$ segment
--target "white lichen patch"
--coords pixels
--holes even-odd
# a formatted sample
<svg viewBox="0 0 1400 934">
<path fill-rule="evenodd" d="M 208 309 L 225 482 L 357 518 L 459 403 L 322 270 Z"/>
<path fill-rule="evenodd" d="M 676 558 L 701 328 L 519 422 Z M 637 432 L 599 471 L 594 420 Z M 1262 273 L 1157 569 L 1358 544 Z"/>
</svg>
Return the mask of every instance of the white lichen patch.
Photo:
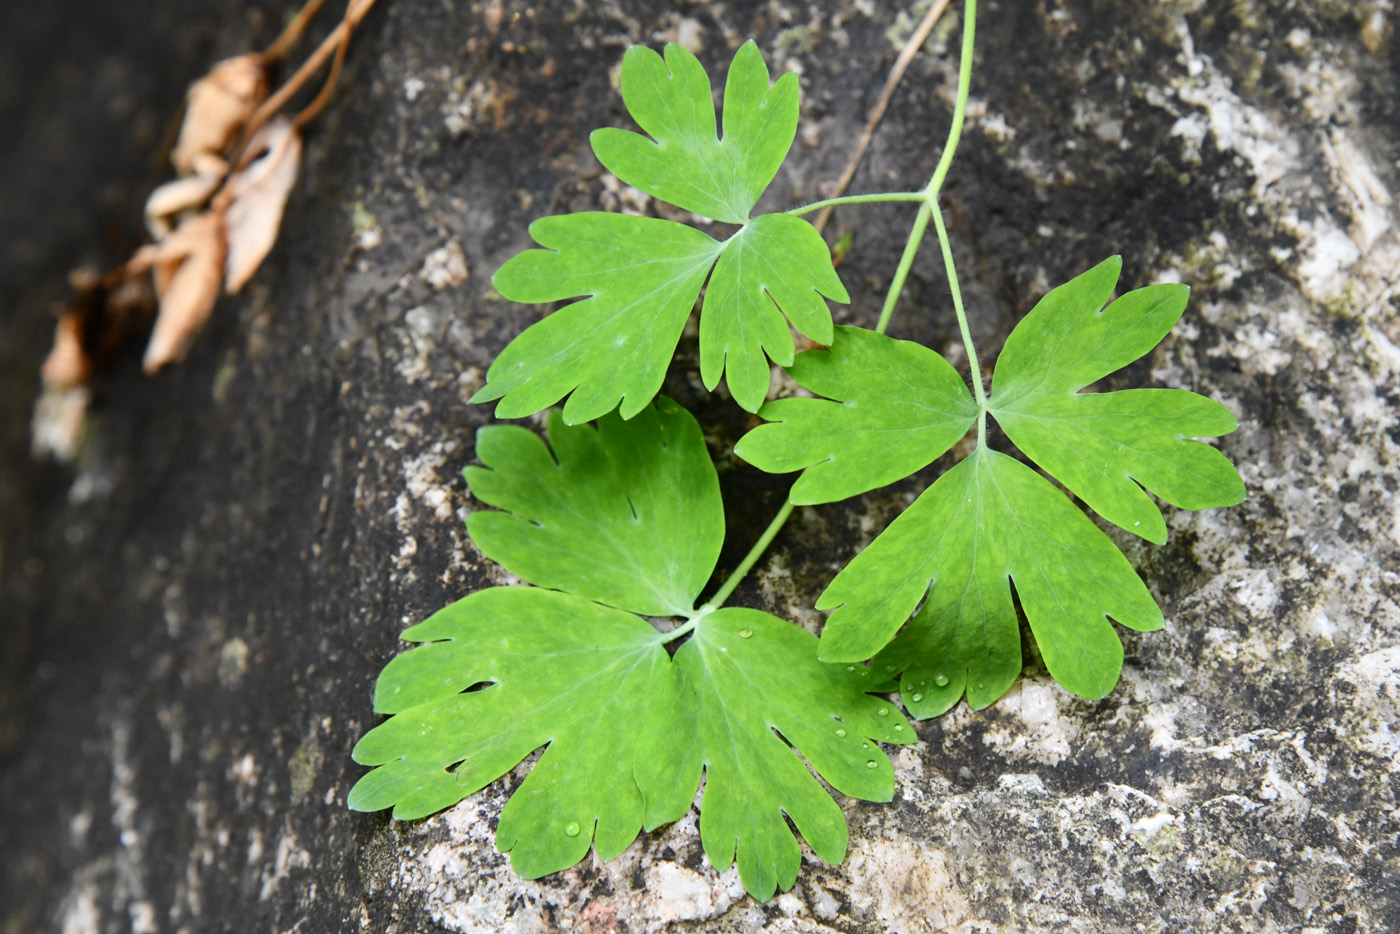
<svg viewBox="0 0 1400 934">
<path fill-rule="evenodd" d="M 843 871 L 850 884 L 846 892 L 856 916 L 878 925 L 881 930 L 905 932 L 912 934 L 966 934 L 995 929 L 978 917 L 965 891 L 955 878 L 950 855 L 935 847 L 910 839 L 862 839 L 853 845 Z"/>
<path fill-rule="evenodd" d="M 311 865 L 311 854 L 299 845 L 295 834 L 289 829 L 279 838 L 272 865 L 263 870 L 259 892 L 259 901 L 266 901 L 274 895 L 282 883 L 290 878 L 294 870 L 305 869 Z"/>
<path fill-rule="evenodd" d="M 1014 758 L 1028 758 L 1054 765 L 1073 754 L 1080 729 L 1078 718 L 1062 713 L 1061 703 L 1071 698 L 1062 688 L 1050 681 L 1021 678 L 1009 692 L 988 709 L 993 722 L 983 737 L 983 742 L 1003 755 Z"/>
<path fill-rule="evenodd" d="M 1365 749 L 1388 763 L 1388 772 L 1400 771 L 1400 645 L 1393 645 L 1364 655 L 1340 667 L 1335 677 L 1354 690 L 1353 722 L 1349 725 L 1355 740 Z"/>
<path fill-rule="evenodd" d="M 434 923 L 461 934 L 540 934 L 557 930 L 554 918 L 566 917 L 581 925 L 585 920 L 605 931 L 620 917 L 628 917 L 631 930 L 653 934 L 679 922 L 702 921 L 722 916 L 745 897 L 735 867 L 717 875 L 706 867 L 698 871 L 687 865 L 700 851 L 694 811 L 649 839 L 639 839 L 615 860 L 603 864 L 591 855 L 579 866 L 541 881 L 523 881 L 513 876 L 506 856 L 495 852 L 490 818 L 498 813 L 508 796 L 498 783 L 468 798 L 455 807 L 411 829 L 393 883 L 396 895 L 417 894 Z"/>
<path fill-rule="evenodd" d="M 464 284 L 470 277 L 467 261 L 462 245 L 457 239 L 453 239 L 426 255 L 419 273 L 420 278 L 435 290 L 440 290 Z"/>
<path fill-rule="evenodd" d="M 604 172 L 601 178 L 603 189 L 599 201 L 605 211 L 645 217 L 648 213 L 652 200 L 651 196 L 637 188 L 623 183 L 612 173 Z"/>
</svg>

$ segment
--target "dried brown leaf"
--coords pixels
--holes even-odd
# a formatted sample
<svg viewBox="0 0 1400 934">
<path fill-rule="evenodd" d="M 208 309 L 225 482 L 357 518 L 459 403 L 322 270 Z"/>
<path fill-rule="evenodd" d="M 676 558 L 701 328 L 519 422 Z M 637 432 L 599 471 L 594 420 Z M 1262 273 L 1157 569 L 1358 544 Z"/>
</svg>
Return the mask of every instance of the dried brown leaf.
<svg viewBox="0 0 1400 934">
<path fill-rule="evenodd" d="M 201 154 L 221 155 L 237 138 L 260 103 L 265 100 L 270 90 L 269 77 L 260 55 L 246 54 L 217 63 L 209 74 L 192 85 L 187 95 L 186 112 L 176 145 L 171 155 L 172 162 L 181 175 L 197 172 L 196 161 Z"/>
<path fill-rule="evenodd" d="M 215 172 L 199 174 L 179 178 L 161 185 L 152 191 L 147 200 L 144 211 L 146 227 L 153 238 L 159 240 L 165 237 L 175 227 L 180 215 L 202 208 L 217 189 L 226 170 Z"/>
<path fill-rule="evenodd" d="M 195 334 L 202 328 L 212 311 L 220 290 L 226 245 L 223 216 L 215 211 L 208 211 L 185 220 L 157 246 L 152 269 L 159 305 L 159 312 L 143 361 L 146 374 L 153 374 L 169 363 L 183 359 Z"/>
<path fill-rule="evenodd" d="M 83 346 L 83 324 L 81 315 L 73 311 L 67 311 L 59 317 L 56 327 L 53 346 L 41 369 L 41 376 L 47 386 L 64 389 L 85 384 L 91 375 L 91 362 Z"/>
<path fill-rule="evenodd" d="M 230 294 L 238 292 L 252 276 L 275 244 L 286 202 L 297 176 L 301 151 L 301 138 L 292 121 L 280 116 L 263 127 L 250 142 L 249 152 L 266 151 L 230 180 L 227 191 L 232 200 L 225 213 L 228 249 L 225 265 L 225 289 Z"/>
</svg>

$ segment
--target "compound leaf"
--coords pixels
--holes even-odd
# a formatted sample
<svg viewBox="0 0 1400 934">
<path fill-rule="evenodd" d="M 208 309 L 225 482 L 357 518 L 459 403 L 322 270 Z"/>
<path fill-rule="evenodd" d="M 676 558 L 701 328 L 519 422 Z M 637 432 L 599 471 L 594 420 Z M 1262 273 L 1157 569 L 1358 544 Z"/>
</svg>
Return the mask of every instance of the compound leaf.
<svg viewBox="0 0 1400 934">
<path fill-rule="evenodd" d="M 776 173 L 795 138 L 799 112 L 797 76 L 785 73 L 770 89 L 768 70 L 756 45 L 751 39 L 738 50 L 731 64 L 725 88 L 722 138 L 717 138 L 715 110 L 710 82 L 696 56 L 675 44 L 665 46 L 665 58 L 643 45 L 630 48 L 623 59 L 621 89 L 625 104 L 639 126 L 652 138 L 614 128 L 598 129 L 590 138 L 597 158 L 621 180 L 667 202 L 711 219 L 738 224 L 748 221 L 751 210 Z"/>
<path fill-rule="evenodd" d="M 795 398 L 770 401 L 758 413 L 770 423 L 751 430 L 737 445 L 734 453 L 763 470 L 774 473 L 803 470 L 789 497 L 798 505 L 835 502 L 907 477 L 937 459 L 970 429 L 977 415 L 977 406 L 961 376 L 942 356 L 919 344 L 892 339 L 869 330 L 840 326 L 829 349 L 799 353 L 789 373 L 797 383 L 826 399 Z"/>
<path fill-rule="evenodd" d="M 724 243 L 674 221 L 592 212 L 537 220 L 530 234 L 543 249 L 528 250 L 507 261 L 492 281 L 505 298 L 526 304 L 585 297 L 526 329 L 497 357 L 473 403 L 500 400 L 495 414 L 502 419 L 530 415 L 569 396 L 563 414 L 570 425 L 598 418 L 620 404 L 623 418 L 633 417 L 658 392 L 688 316 L 710 271 L 714 269 L 700 323 L 701 372 L 706 386 L 712 391 L 726 372 L 733 397 L 746 409 L 757 412 L 769 388 L 769 357 L 785 366 L 794 360 L 789 323 L 817 342 L 830 343 L 833 323 L 825 300 L 849 301 L 823 239 L 806 220 L 785 214 L 749 216 L 792 144 L 798 115 L 796 75 L 786 75 L 773 86 L 756 44 L 748 42 L 735 54 L 726 84 L 723 139 L 718 138 L 709 80 L 695 56 L 675 45 L 666 46 L 665 59 L 643 46 L 630 49 L 624 59 L 621 90 L 631 113 L 652 138 L 617 129 L 600 129 L 591 137 L 597 155 L 619 178 L 671 203 L 711 218 L 744 225 Z"/>
<path fill-rule="evenodd" d="M 497 831 L 497 849 L 510 852 L 513 866 L 522 877 L 533 878 L 575 865 L 594 844 L 601 859 L 614 858 L 635 838 L 643 822 L 643 802 L 629 767 L 652 707 L 669 708 L 680 700 L 674 668 L 653 627 L 638 617 L 567 594 L 530 588 L 498 587 L 471 594 L 403 633 L 407 640 L 427 644 L 396 657 L 383 670 L 376 686 L 375 711 L 394 715 L 364 736 L 352 751 L 356 762 L 377 767 L 358 781 L 349 794 L 348 807 L 366 812 L 393 806 L 395 819 L 417 819 L 449 806 L 506 774 L 535 749 L 548 747 L 503 810 Z"/>
<path fill-rule="evenodd" d="M 452 805 L 504 775 L 543 746 L 544 752 L 502 810 L 495 844 L 528 879 L 573 866 L 593 847 L 604 861 L 618 855 L 640 831 L 683 816 L 708 774 L 700 824 L 705 850 L 718 869 L 738 860 L 746 888 L 760 899 L 793 885 L 801 855 L 785 819 L 789 817 L 817 854 L 834 863 L 843 857 L 848 836 L 842 812 L 804 762 L 843 794 L 885 802 L 893 796 L 892 766 L 875 742 L 912 743 L 914 732 L 894 706 L 870 694 L 893 687 L 864 666 L 818 662 L 816 637 L 753 609 L 689 610 L 717 561 L 724 523 L 717 476 L 694 417 L 664 397 L 628 422 L 614 412 L 590 426 L 568 426 L 551 412 L 548 446 L 522 427 L 482 428 L 476 447 L 486 467 L 466 471 L 476 497 L 503 510 L 472 513 L 467 530 L 483 551 L 523 578 L 554 589 L 497 586 L 466 597 L 403 633 L 409 642 L 425 643 L 388 662 L 376 685 L 375 711 L 389 716 L 354 747 L 354 761 L 374 767 L 353 786 L 347 804 L 358 811 L 392 808 L 395 819 L 417 819 Z M 694 631 L 671 659 L 664 636 L 637 613 L 690 616 Z"/>
<path fill-rule="evenodd" d="M 524 417 L 546 408 L 572 392 L 562 414 L 569 425 L 600 417 L 619 405 L 625 419 L 644 409 L 659 390 L 686 321 L 722 245 L 698 230 L 666 220 L 597 212 L 541 218 L 530 225 L 531 237 L 545 249 L 530 249 L 509 260 L 493 277 L 493 286 L 508 299 L 528 304 L 586 296 L 531 326 L 511 342 L 489 368 L 486 385 L 470 399 L 473 403 L 501 399 L 495 412 L 498 418 Z"/>
<path fill-rule="evenodd" d="M 746 890 L 761 901 L 793 886 L 802 854 L 785 818 L 789 818 L 816 855 L 833 864 L 843 860 L 849 836 L 842 811 L 812 774 L 808 766 L 841 793 L 864 800 L 887 801 L 893 797 L 892 765 L 875 742 L 910 743 L 914 732 L 892 704 L 870 695 L 872 680 L 865 666 L 824 664 L 816 659 L 817 640 L 804 630 L 752 609 L 722 609 L 704 618 L 673 659 L 680 676 L 680 701 L 672 706 L 655 706 L 656 716 L 637 755 L 636 775 L 645 799 L 645 824 L 648 829 L 681 817 L 690 806 L 704 771 L 705 789 L 700 818 L 702 841 L 710 864 L 720 871 L 737 861 Z"/>
<path fill-rule="evenodd" d="M 764 352 L 781 366 L 794 363 L 793 342 L 788 322 L 817 343 L 830 344 L 834 336 L 831 314 L 823 295 L 845 304 L 850 299 L 832 265 L 830 250 L 812 225 L 800 218 L 785 214 L 766 214 L 752 220 L 727 241 L 707 288 L 700 325 L 701 371 L 705 387 L 713 390 L 727 369 L 727 386 L 737 403 L 755 413 L 763 403 L 770 384 L 770 368 Z"/>
<path fill-rule="evenodd" d="M 1162 284 L 1131 291 L 1104 308 L 1122 264 L 1116 255 L 1047 294 L 1012 332 L 998 360 L 989 408 L 1011 441 L 1107 520 L 1160 545 L 1167 539 L 1164 517 L 1142 487 L 1177 507 L 1193 509 L 1232 505 L 1245 499 L 1244 482 L 1226 457 L 1210 445 L 1189 439 L 1229 434 L 1238 424 L 1222 404 L 1185 390 L 1143 389 L 1097 394 L 1079 390 L 1147 353 L 1172 329 L 1184 310 L 1189 291 L 1185 285 Z"/>
<path fill-rule="evenodd" d="M 695 418 L 664 396 L 628 422 L 615 413 L 598 420 L 598 428 L 566 426 L 558 410 L 551 413 L 548 434 L 553 456 L 539 436 L 519 426 L 484 427 L 478 434 L 477 453 L 485 467 L 468 467 L 464 474 L 476 499 L 505 511 L 477 511 L 468 516 L 468 533 L 483 553 L 530 583 L 576 594 L 643 615 L 663 616 L 688 614 L 718 561 L 724 534 L 724 517 L 717 476 Z"/>
<path fill-rule="evenodd" d="M 967 689 L 970 703 L 986 707 L 1010 685 L 1020 664 L 1019 635 L 1009 587 L 1013 584 L 1049 672 L 1069 691 L 1092 700 L 1105 696 L 1117 682 L 1124 651 L 1107 618 L 1139 631 L 1161 628 L 1162 614 L 1140 578 L 1110 539 L 1080 510 L 1035 471 L 1007 456 L 982 447 L 942 476 L 834 579 L 817 603 L 818 609 L 835 609 L 821 635 L 821 658 L 833 662 L 868 658 L 887 643 L 927 594 L 929 606 L 883 658 L 908 669 L 902 684 L 902 697 L 916 716 L 931 716 L 948 708 Z"/>
</svg>

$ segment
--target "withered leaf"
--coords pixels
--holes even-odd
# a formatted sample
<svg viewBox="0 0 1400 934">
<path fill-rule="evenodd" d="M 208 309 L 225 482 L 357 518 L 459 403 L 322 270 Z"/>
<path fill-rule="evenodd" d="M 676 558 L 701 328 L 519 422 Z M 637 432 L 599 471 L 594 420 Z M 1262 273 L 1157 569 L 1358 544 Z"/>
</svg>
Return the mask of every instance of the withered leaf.
<svg viewBox="0 0 1400 934">
<path fill-rule="evenodd" d="M 196 161 L 201 154 L 221 154 L 234 142 L 257 107 L 269 94 L 269 77 L 260 55 L 246 54 L 220 62 L 203 78 L 193 84 L 187 95 L 185 116 L 170 160 L 182 175 L 197 172 Z"/>
<path fill-rule="evenodd" d="M 225 169 L 212 172 L 206 172 L 176 179 L 161 185 L 152 191 L 147 200 L 144 211 L 146 227 L 153 238 L 160 241 L 175 227 L 179 215 L 203 207 L 218 187 L 224 176 Z"/>
<path fill-rule="evenodd" d="M 60 316 L 56 326 L 53 346 L 41 369 L 42 381 L 48 386 L 64 389 L 85 384 L 91 372 L 91 362 L 83 347 L 82 318 L 77 312 L 69 311 Z"/>
<path fill-rule="evenodd" d="M 184 221 L 156 247 L 152 269 L 159 305 L 159 312 L 143 361 L 146 374 L 153 374 L 169 363 L 183 359 L 194 336 L 206 322 L 219 295 L 226 244 L 223 215 L 215 211 L 207 211 Z"/>
<path fill-rule="evenodd" d="M 300 134 L 290 119 L 281 116 L 261 128 L 249 144 L 249 152 L 266 151 L 230 180 L 227 190 L 232 199 L 225 213 L 228 249 L 225 265 L 225 289 L 230 294 L 238 292 L 252 276 L 275 244 L 286 202 L 297 176 L 301 151 Z"/>
</svg>

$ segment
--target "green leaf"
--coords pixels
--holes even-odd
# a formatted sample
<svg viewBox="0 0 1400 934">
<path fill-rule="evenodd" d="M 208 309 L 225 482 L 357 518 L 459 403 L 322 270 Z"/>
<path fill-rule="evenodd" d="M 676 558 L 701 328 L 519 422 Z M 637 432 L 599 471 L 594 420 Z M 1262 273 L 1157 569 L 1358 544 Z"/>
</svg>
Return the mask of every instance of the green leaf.
<svg viewBox="0 0 1400 934">
<path fill-rule="evenodd" d="M 862 328 L 839 327 L 830 349 L 800 353 L 789 372 L 796 382 L 825 399 L 797 398 L 776 400 L 763 406 L 758 415 L 772 423 L 751 430 L 734 449 L 737 456 L 770 473 L 803 470 L 789 497 L 798 505 L 832 502 L 863 493 L 911 475 L 936 460 L 967 432 L 977 417 L 977 405 L 962 378 L 942 356 L 917 343 L 895 340 Z"/>
<path fill-rule="evenodd" d="M 545 249 L 528 250 L 512 258 L 496 273 L 492 284 L 505 298 L 522 303 L 546 302 L 589 295 L 537 322 L 512 341 L 489 368 L 487 385 L 472 397 L 472 403 L 499 399 L 497 418 L 524 417 L 546 408 L 572 392 L 562 414 L 567 423 L 576 424 L 602 416 L 620 404 L 623 418 L 631 418 L 658 393 L 687 318 L 722 246 L 700 231 L 667 220 L 594 212 L 538 219 L 530 227 L 531 236 Z"/>
<path fill-rule="evenodd" d="M 751 39 L 738 50 L 731 64 L 725 89 L 722 139 L 717 137 L 715 111 L 710 81 L 696 57 L 674 43 L 665 46 L 665 59 L 647 47 L 634 46 L 624 55 L 620 89 L 630 114 L 651 138 L 614 128 L 597 129 L 590 138 L 597 158 L 622 181 L 687 210 L 715 220 L 741 224 L 749 219 L 750 212 L 776 173 L 795 138 L 799 112 L 797 76 L 786 73 L 770 88 L 768 70 L 756 45 Z"/>
<path fill-rule="evenodd" d="M 782 213 L 750 219 L 750 211 L 776 172 L 794 139 L 798 110 L 796 76 L 786 75 L 770 88 L 767 71 L 756 45 L 750 41 L 735 54 L 725 90 L 724 139 L 718 139 L 709 81 L 695 56 L 676 46 L 667 46 L 665 61 L 649 48 L 633 47 L 623 61 L 622 93 L 635 119 L 654 139 L 618 129 L 601 129 L 591 137 L 599 158 L 621 179 L 667 201 L 706 216 L 744 225 L 723 244 L 681 223 L 597 212 L 542 219 L 531 225 L 531 235 L 544 249 L 527 250 L 504 264 L 492 284 L 507 299 L 527 304 L 588 296 L 533 325 L 511 342 L 489 369 L 487 383 L 470 401 L 499 401 L 497 418 L 531 415 L 569 395 L 563 418 L 571 425 L 597 418 L 620 404 L 623 418 L 633 417 L 658 392 L 688 316 L 710 271 L 714 267 L 700 323 L 701 369 L 706 387 L 713 390 L 727 370 L 732 396 L 749 411 L 758 411 L 770 386 L 769 357 L 783 366 L 794 360 L 790 324 L 817 342 L 830 343 L 833 323 L 824 297 L 849 302 L 823 239 L 806 220 Z"/>
<path fill-rule="evenodd" d="M 635 773 L 645 799 L 645 824 L 648 829 L 681 817 L 689 807 L 704 772 L 705 786 L 700 822 L 703 845 L 711 865 L 721 871 L 737 860 L 746 891 L 761 901 L 793 886 L 802 852 L 787 823 L 786 815 L 816 854 L 833 865 L 844 858 L 848 835 L 843 813 L 807 767 L 841 793 L 864 800 L 889 802 L 893 795 L 892 767 L 876 742 L 910 743 L 914 732 L 894 705 L 868 694 L 871 678 L 866 667 L 825 664 L 816 660 L 817 640 L 804 630 L 752 609 L 722 609 L 704 618 L 674 658 L 681 679 L 680 703 L 654 707 L 656 716 L 639 751 Z"/>
<path fill-rule="evenodd" d="M 794 363 L 793 342 L 788 322 L 817 343 L 830 344 L 833 338 L 832 315 L 822 295 L 844 303 L 850 299 L 833 268 L 828 248 L 813 226 L 803 219 L 788 214 L 768 214 L 754 219 L 727 241 L 708 285 L 700 325 L 701 373 L 706 388 L 713 390 L 727 369 L 727 383 L 734 400 L 747 410 L 755 413 L 763 403 L 770 384 L 770 366 L 764 354 L 785 367 Z"/>
<path fill-rule="evenodd" d="M 477 499 L 506 511 L 478 511 L 468 517 L 468 533 L 484 554 L 521 578 L 540 586 L 569 592 L 643 615 L 663 616 L 688 614 L 716 566 L 724 536 L 724 517 L 717 477 L 697 422 L 683 408 L 663 397 L 628 422 L 615 413 L 599 420 L 597 429 L 565 426 L 557 410 L 550 416 L 549 437 L 554 457 L 536 434 L 517 426 L 484 427 L 478 434 L 477 453 L 485 468 L 466 468 L 466 480 Z"/>
<path fill-rule="evenodd" d="M 761 899 L 793 884 L 801 852 L 784 819 L 787 814 L 818 854 L 835 863 L 845 854 L 845 817 L 801 758 L 838 791 L 871 801 L 892 798 L 892 766 L 875 742 L 912 743 L 914 732 L 895 707 L 868 692 L 891 688 L 863 665 L 829 665 L 816 660 L 817 639 L 804 630 L 753 610 L 689 611 L 717 561 L 724 523 L 717 476 L 695 419 L 665 398 L 627 422 L 615 413 L 590 426 L 567 427 L 556 411 L 549 424 L 550 448 L 523 427 L 499 426 L 481 430 L 477 450 L 486 467 L 466 471 L 476 496 L 506 511 L 472 513 L 467 530 L 486 554 L 533 583 L 555 588 L 497 587 L 471 595 L 405 632 L 404 639 L 424 644 L 388 662 L 376 685 L 375 710 L 391 717 L 365 735 L 352 752 L 356 761 L 374 768 L 351 788 L 349 807 L 367 812 L 392 807 L 398 820 L 422 817 L 447 807 L 506 774 L 537 749 L 546 749 L 502 811 L 496 842 L 521 876 L 532 878 L 575 865 L 593 845 L 605 861 L 619 854 L 640 832 L 684 815 L 704 773 L 708 776 L 700 824 L 705 850 L 719 870 L 738 859 L 747 889 Z M 694 619 L 694 631 L 671 659 L 664 636 L 636 614 L 677 614 Z"/>
<path fill-rule="evenodd" d="M 449 806 L 505 775 L 536 748 L 549 746 L 503 810 L 497 830 L 497 848 L 510 853 L 516 873 L 530 879 L 575 865 L 594 843 L 601 859 L 612 859 L 637 837 L 643 818 L 643 801 L 629 767 L 652 708 L 669 708 L 679 702 L 674 668 L 655 630 L 641 618 L 570 595 L 530 588 L 490 588 L 468 596 L 403 633 L 409 641 L 429 643 L 392 659 L 376 685 L 375 711 L 395 715 L 365 735 L 352 751 L 356 762 L 377 767 L 358 781 L 347 799 L 351 810 L 372 811 L 393 806 L 395 819 L 414 820 Z"/>
<path fill-rule="evenodd" d="M 1238 424 L 1222 404 L 1185 390 L 1143 389 L 1097 394 L 1079 390 L 1148 353 L 1172 329 L 1184 310 L 1189 291 L 1185 285 L 1163 284 L 1132 291 L 1104 307 L 1118 277 L 1121 260 L 1116 256 L 1048 293 L 1012 332 L 998 360 L 989 408 L 1011 441 L 1107 520 L 1160 545 L 1167 539 L 1164 519 L 1142 486 L 1174 506 L 1191 509 L 1233 505 L 1245 499 L 1244 482 L 1226 457 L 1210 445 L 1189 439 L 1229 434 Z"/>
<path fill-rule="evenodd" d="M 1038 473 L 1005 455 L 982 448 L 947 472 L 838 575 L 816 603 L 819 609 L 834 609 L 821 637 L 821 658 L 839 662 L 868 658 L 886 644 L 927 594 L 928 607 L 881 661 L 900 661 L 907 669 L 901 694 L 912 713 L 923 718 L 947 710 L 965 690 L 973 706 L 987 706 L 1009 687 L 1020 665 L 1019 637 L 1010 588 L 1013 583 L 1048 670 L 1069 691 L 1092 700 L 1105 696 L 1117 682 L 1123 657 L 1122 646 L 1107 618 L 1139 631 L 1161 628 L 1161 611 L 1125 557 L 1094 523 Z"/>
</svg>

